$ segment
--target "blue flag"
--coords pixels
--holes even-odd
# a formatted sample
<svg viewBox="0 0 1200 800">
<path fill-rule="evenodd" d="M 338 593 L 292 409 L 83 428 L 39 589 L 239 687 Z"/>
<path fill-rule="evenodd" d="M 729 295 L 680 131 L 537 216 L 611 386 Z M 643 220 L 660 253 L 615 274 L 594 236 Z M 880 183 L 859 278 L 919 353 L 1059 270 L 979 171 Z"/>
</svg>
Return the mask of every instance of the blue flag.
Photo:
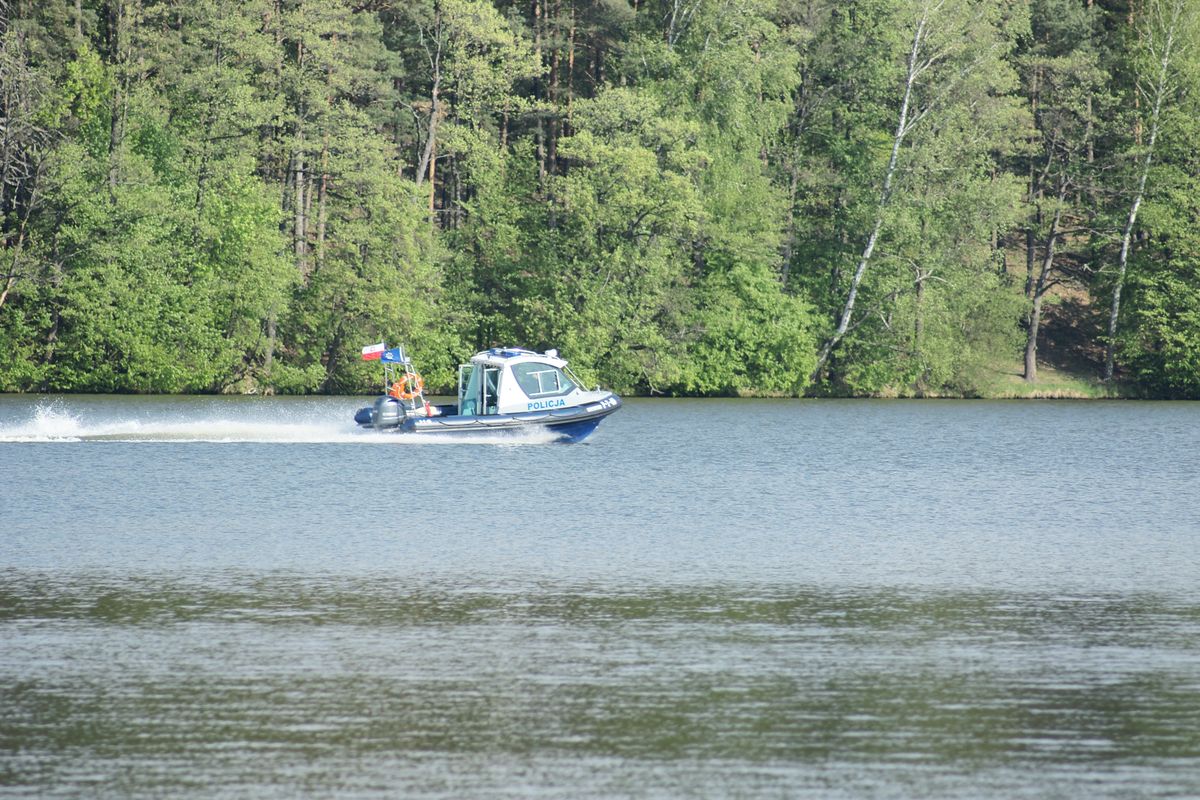
<svg viewBox="0 0 1200 800">
<path fill-rule="evenodd" d="M 385 351 L 381 354 L 380 359 L 382 362 L 391 363 L 402 363 L 403 359 L 401 347 L 397 347 Z"/>
</svg>

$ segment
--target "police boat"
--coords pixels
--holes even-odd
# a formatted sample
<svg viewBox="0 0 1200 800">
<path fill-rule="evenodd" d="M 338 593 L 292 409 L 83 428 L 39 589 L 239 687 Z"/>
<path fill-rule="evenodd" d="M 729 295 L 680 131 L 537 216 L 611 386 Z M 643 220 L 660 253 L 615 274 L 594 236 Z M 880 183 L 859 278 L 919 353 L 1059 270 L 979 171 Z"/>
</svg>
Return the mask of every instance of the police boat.
<svg viewBox="0 0 1200 800">
<path fill-rule="evenodd" d="M 541 353 L 518 348 L 493 348 L 478 353 L 459 367 L 457 403 L 435 405 L 426 401 L 423 380 L 402 347 L 388 348 L 383 343 L 363 348 L 363 359 L 379 359 L 384 365 L 384 393 L 370 406 L 357 411 L 354 421 L 364 428 L 422 435 L 445 433 L 468 434 L 541 428 L 555 433 L 560 441 L 580 442 L 594 431 L 600 421 L 620 408 L 623 402 L 616 394 L 599 388 L 588 390 L 554 349 Z"/>
</svg>

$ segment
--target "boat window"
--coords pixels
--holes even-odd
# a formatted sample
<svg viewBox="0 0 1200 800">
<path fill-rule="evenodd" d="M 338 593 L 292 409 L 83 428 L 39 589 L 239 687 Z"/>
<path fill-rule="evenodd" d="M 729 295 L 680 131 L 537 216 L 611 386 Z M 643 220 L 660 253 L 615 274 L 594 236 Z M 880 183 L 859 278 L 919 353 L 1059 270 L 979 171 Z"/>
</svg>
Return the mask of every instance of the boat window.
<svg viewBox="0 0 1200 800">
<path fill-rule="evenodd" d="M 498 413 L 498 389 L 500 377 L 500 368 L 488 367 L 485 370 L 485 395 L 483 403 L 484 410 L 483 414 L 494 414 Z"/>
<path fill-rule="evenodd" d="M 562 370 L 550 364 L 531 362 L 513 365 L 513 373 L 521 389 L 531 398 L 554 395 L 566 394 L 575 388 L 575 384 L 570 380 Z"/>
</svg>

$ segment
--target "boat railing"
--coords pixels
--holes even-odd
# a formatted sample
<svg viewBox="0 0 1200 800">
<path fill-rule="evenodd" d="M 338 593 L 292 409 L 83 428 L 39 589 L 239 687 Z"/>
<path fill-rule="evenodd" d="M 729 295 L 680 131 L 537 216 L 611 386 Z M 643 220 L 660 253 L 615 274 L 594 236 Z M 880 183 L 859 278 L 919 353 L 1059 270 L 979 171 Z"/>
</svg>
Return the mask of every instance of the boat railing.
<svg viewBox="0 0 1200 800">
<path fill-rule="evenodd" d="M 402 346 L 398 346 L 393 350 L 399 352 L 399 358 L 395 360 L 386 360 L 383 364 L 383 371 L 384 393 L 396 398 L 400 402 L 407 406 L 407 411 L 416 412 L 419 408 L 423 414 L 428 404 L 425 398 L 423 380 L 413 367 L 412 361 Z M 411 387 L 415 387 L 416 391 L 412 392 L 412 398 L 400 397 L 393 393 L 393 388 L 397 383 L 401 383 L 402 389 L 405 393 Z"/>
</svg>

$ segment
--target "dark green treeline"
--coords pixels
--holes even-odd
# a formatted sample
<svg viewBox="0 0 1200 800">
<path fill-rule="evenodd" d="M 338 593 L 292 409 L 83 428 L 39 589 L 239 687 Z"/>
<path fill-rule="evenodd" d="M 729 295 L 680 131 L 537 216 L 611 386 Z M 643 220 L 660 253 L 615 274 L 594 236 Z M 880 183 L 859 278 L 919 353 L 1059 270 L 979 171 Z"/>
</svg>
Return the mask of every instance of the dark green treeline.
<svg viewBox="0 0 1200 800">
<path fill-rule="evenodd" d="M 375 386 L 377 372 L 357 359 L 361 345 L 406 342 L 432 385 L 450 386 L 453 366 L 476 348 L 501 343 L 562 350 L 587 375 L 623 391 L 688 394 L 801 393 L 975 394 L 989 370 L 1025 359 L 1026 379 L 1037 380 L 1039 328 L 1051 317 L 1076 329 L 1098 375 L 1108 366 L 1127 390 L 1157 396 L 1200 396 L 1200 3 L 1174 0 L 412 0 L 0 0 L 0 214 L 0 391 L 350 392 Z"/>
</svg>

